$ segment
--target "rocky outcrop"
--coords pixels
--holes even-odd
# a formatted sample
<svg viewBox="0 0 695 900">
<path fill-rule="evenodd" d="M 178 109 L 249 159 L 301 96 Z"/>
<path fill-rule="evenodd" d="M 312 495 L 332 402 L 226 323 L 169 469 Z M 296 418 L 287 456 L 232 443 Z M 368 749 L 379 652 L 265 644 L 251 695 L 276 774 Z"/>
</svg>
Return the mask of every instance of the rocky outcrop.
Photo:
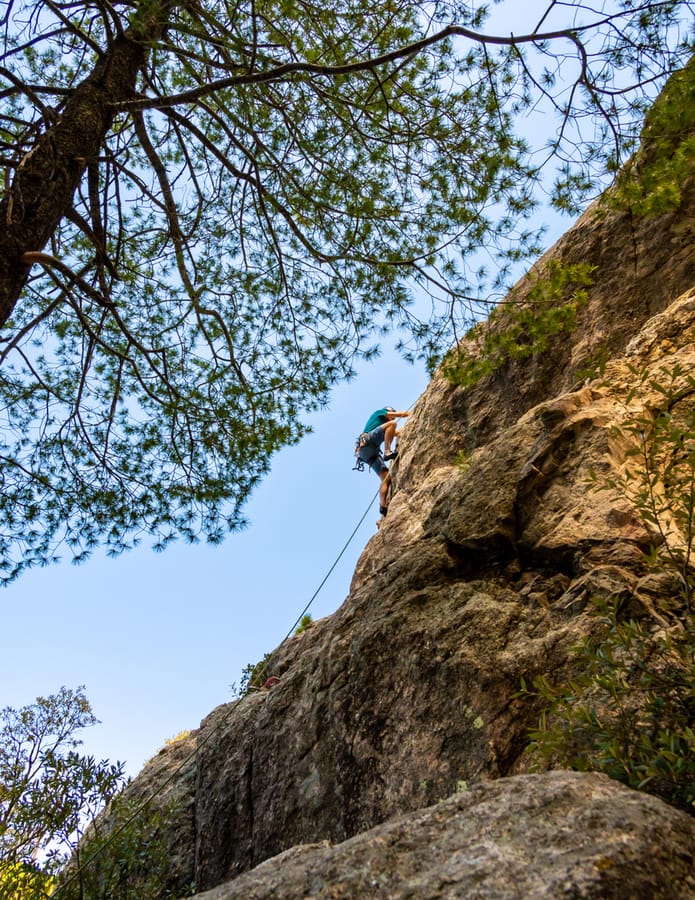
<svg viewBox="0 0 695 900">
<path fill-rule="evenodd" d="M 596 777 L 555 774 L 519 778 L 530 765 L 525 751 L 539 708 L 517 695 L 522 678 L 560 677 L 572 666 L 572 647 L 592 626 L 586 607 L 591 596 L 622 596 L 639 605 L 674 591 L 668 580 L 656 581 L 644 568 L 642 552 L 662 539 L 622 482 L 635 418 L 653 416 L 666 402 L 660 388 L 665 371 L 676 373 L 678 400 L 669 407 L 676 417 L 694 409 L 695 397 L 688 377 L 695 371 L 695 177 L 683 184 L 681 208 L 648 220 L 597 203 L 544 259 L 597 266 L 574 332 L 554 337 L 544 353 L 508 363 L 465 390 L 437 376 L 418 403 L 404 431 L 389 514 L 359 559 L 348 597 L 337 612 L 284 643 L 271 656 L 276 685 L 215 709 L 191 738 L 198 750 L 177 787 L 184 816 L 172 830 L 172 882 L 205 891 L 238 879 L 205 895 L 206 900 L 225 897 L 474 896 L 692 897 L 693 833 L 688 821 L 656 799 L 641 796 Z M 136 781 L 145 794 L 173 767 L 167 749 Z M 514 302 L 523 302 L 535 275 L 517 285 Z M 380 887 L 361 894 L 367 875 Z M 355 853 L 370 864 L 354 866 Z M 669 540 L 683 541 L 674 526 Z"/>
<path fill-rule="evenodd" d="M 473 450 L 465 468 L 450 459 L 416 480 L 409 472 L 429 443 L 436 440 L 435 404 L 429 391 L 409 427 L 401 461 L 399 483 L 387 519 L 365 549 L 356 570 L 348 599 L 334 615 L 287 642 L 274 654 L 272 670 L 280 684 L 244 700 L 238 707 L 220 707 L 202 725 L 196 789 L 196 881 L 201 888 L 215 885 L 289 847 L 322 839 L 339 842 L 399 813 L 428 805 L 454 792 L 460 783 L 475 783 L 523 771 L 528 729 L 535 723 L 537 708 L 516 696 L 522 677 L 529 683 L 539 674 L 560 675 L 571 657 L 570 649 L 591 625 L 584 610 L 590 596 L 634 596 L 637 583 L 645 576 L 641 552 L 655 540 L 629 497 L 616 490 L 592 491 L 590 472 L 618 473 L 626 460 L 619 429 L 636 411 L 651 409 L 661 400 L 649 377 L 636 386 L 633 368 L 657 378 L 664 363 L 695 372 L 695 294 L 688 293 L 647 323 L 599 379 L 533 407 L 489 443 Z M 436 382 L 431 393 L 450 389 Z"/>
<path fill-rule="evenodd" d="M 197 896 L 194 900 L 333 900 L 423 898 L 489 898 L 493 900 L 557 900 L 562 897 L 667 900 L 695 897 L 695 820 L 650 797 L 626 789 L 604 776 L 557 772 L 542 776 L 519 776 L 482 784 L 431 807 L 395 818 L 336 846 L 316 844 L 293 848 L 226 884 Z"/>
</svg>

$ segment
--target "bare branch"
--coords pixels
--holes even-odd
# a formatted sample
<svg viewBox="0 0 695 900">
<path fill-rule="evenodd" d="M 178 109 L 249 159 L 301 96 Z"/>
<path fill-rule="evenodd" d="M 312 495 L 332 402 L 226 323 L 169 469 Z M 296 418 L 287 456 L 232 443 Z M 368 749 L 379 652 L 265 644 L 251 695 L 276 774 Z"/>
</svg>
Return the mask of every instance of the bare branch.
<svg viewBox="0 0 695 900">
<path fill-rule="evenodd" d="M 26 251 L 19 258 L 20 263 L 27 265 L 39 264 L 48 270 L 55 269 L 77 286 L 91 299 L 99 305 L 109 309 L 114 307 L 113 303 L 97 291 L 83 278 L 72 270 L 67 264 L 47 253 L 40 251 Z"/>
<path fill-rule="evenodd" d="M 37 88 L 28 84 L 22 80 L 12 72 L 4 67 L 0 67 L 0 75 L 13 84 L 15 89 L 15 93 L 21 93 L 28 97 L 31 101 L 41 112 L 44 117 L 48 116 L 49 110 L 43 103 L 36 92 Z"/>
<path fill-rule="evenodd" d="M 307 74 L 334 77 L 373 69 L 380 66 L 414 56 L 449 37 L 460 36 L 483 45 L 494 44 L 507 46 L 565 38 L 580 46 L 578 31 L 585 31 L 596 26 L 585 26 L 581 29 L 566 29 L 538 34 L 505 37 L 484 35 L 461 26 L 451 25 L 434 34 L 375 57 L 342 65 L 327 65 L 304 62 L 279 63 L 267 71 L 249 73 L 218 80 L 188 91 L 167 97 L 145 98 L 122 101 L 114 105 L 117 110 L 129 111 L 153 108 L 159 109 L 194 102 L 204 96 L 238 86 L 273 82 L 283 80 L 294 74 Z"/>
<path fill-rule="evenodd" d="M 102 51 L 98 44 L 94 41 L 81 29 L 75 24 L 74 20 L 69 17 L 64 15 L 60 6 L 51 0 L 42 0 L 45 6 L 52 10 L 55 15 L 64 25 L 67 31 L 77 37 L 82 41 L 98 56 L 102 55 Z"/>
</svg>

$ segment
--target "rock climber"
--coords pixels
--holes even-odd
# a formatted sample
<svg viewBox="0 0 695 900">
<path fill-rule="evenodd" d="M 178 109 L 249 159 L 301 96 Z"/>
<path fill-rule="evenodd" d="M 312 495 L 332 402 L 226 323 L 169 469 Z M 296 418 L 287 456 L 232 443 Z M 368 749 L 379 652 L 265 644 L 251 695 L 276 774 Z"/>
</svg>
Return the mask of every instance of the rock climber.
<svg viewBox="0 0 695 900">
<path fill-rule="evenodd" d="M 387 512 L 388 502 L 388 495 L 391 479 L 389 469 L 384 463 L 396 457 L 397 451 L 393 443 L 400 433 L 398 429 L 396 420 L 410 415 L 407 411 L 397 411 L 392 407 L 384 407 L 373 412 L 356 442 L 355 451 L 355 456 L 370 467 L 381 478 L 381 485 L 379 493 L 380 503 L 380 515 L 385 516 Z M 383 442 L 384 450 L 382 455 L 381 446 Z"/>
</svg>

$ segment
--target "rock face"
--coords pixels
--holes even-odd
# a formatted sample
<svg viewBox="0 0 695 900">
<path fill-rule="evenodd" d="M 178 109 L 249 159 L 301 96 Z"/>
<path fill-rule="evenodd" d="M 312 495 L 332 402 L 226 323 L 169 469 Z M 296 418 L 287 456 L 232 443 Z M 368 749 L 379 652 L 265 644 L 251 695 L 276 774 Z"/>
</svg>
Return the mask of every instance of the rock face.
<svg viewBox="0 0 695 900">
<path fill-rule="evenodd" d="M 495 900 L 579 898 L 644 898 L 670 900 L 695 896 L 695 820 L 651 797 L 623 788 L 603 775 L 557 772 L 542 776 L 518 776 L 482 784 L 429 808 L 398 817 L 333 847 L 315 844 L 294 848 L 226 884 L 197 896 L 195 900 L 269 900 L 381 898 L 489 898 Z"/>
<path fill-rule="evenodd" d="M 545 674 L 558 679 L 572 662 L 572 648 L 590 626 L 586 608 L 590 596 L 640 598 L 648 580 L 642 552 L 662 538 L 645 522 L 629 490 L 606 487 L 625 471 L 630 422 L 662 409 L 664 370 L 680 371 L 674 416 L 693 410 L 695 396 L 687 378 L 695 369 L 695 176 L 683 185 L 680 208 L 648 220 L 596 204 L 541 262 L 590 263 L 597 267 L 575 330 L 554 338 L 544 353 L 510 362 L 465 390 L 437 376 L 417 404 L 404 432 L 389 516 L 365 548 L 354 575 L 349 596 L 339 610 L 278 647 L 271 659 L 276 686 L 214 710 L 193 736 L 199 750 L 179 785 L 184 819 L 172 827 L 172 883 L 207 892 L 204 898 L 261 897 L 694 897 L 692 824 L 660 801 L 630 792 L 598 777 L 554 773 L 526 777 L 528 729 L 536 723 L 539 708 L 517 696 L 521 680 Z M 168 771 L 166 757 L 138 777 L 144 794 Z M 672 584 L 649 581 L 651 597 L 673 591 Z M 534 283 L 530 276 L 515 289 L 518 303 Z M 339 846 L 303 848 L 324 840 Z M 238 877 L 281 852 L 280 858 Z M 408 861 L 411 846 L 421 868 Z M 368 874 L 375 884 L 363 893 Z M 591 488 L 595 476 L 604 490 Z"/>
</svg>

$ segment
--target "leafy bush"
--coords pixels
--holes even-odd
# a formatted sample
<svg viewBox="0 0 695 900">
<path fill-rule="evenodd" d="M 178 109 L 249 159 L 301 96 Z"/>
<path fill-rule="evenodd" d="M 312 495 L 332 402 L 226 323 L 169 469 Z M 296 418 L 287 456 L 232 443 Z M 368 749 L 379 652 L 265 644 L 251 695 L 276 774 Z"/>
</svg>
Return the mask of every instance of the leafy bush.
<svg viewBox="0 0 695 900">
<path fill-rule="evenodd" d="M 167 884 L 169 868 L 169 849 L 164 838 L 166 825 L 175 813 L 175 804 L 171 802 L 162 808 L 143 807 L 139 802 L 123 793 L 113 800 L 105 814 L 93 821 L 77 847 L 69 864 L 58 879 L 55 894 L 55 900 L 148 900 L 164 900 L 174 894 Z"/>
<path fill-rule="evenodd" d="M 305 613 L 301 618 L 298 626 L 295 631 L 295 635 L 298 635 L 306 631 L 309 626 L 313 623 L 313 618 L 309 613 Z"/>
<path fill-rule="evenodd" d="M 682 201 L 682 190 L 692 171 L 692 161 L 695 156 L 695 105 L 692 100 L 695 83 L 695 58 L 690 63 L 672 75 L 658 99 L 646 115 L 642 136 L 643 149 L 618 174 L 616 189 L 606 195 L 605 202 L 619 209 L 629 209 L 633 216 L 644 217 L 657 216 L 678 208 Z"/>
<path fill-rule="evenodd" d="M 185 729 L 165 741 L 165 746 L 171 746 L 181 741 L 186 739 L 191 733 L 190 729 Z"/>
<path fill-rule="evenodd" d="M 57 694 L 37 698 L 36 703 L 17 709 L 7 707 L 0 711 L 0 859 L 2 866 L 0 877 L 0 898 L 44 898 L 53 878 L 69 858 L 84 827 L 122 787 L 125 781 L 122 763 L 111 764 L 80 754 L 76 748 L 81 744 L 75 733 L 97 722 L 82 687 L 72 690 L 63 687 Z"/>
<path fill-rule="evenodd" d="M 112 764 L 79 754 L 76 732 L 97 722 L 82 687 L 72 690 L 62 687 L 59 692 L 20 709 L 5 708 L 0 713 L 0 900 L 102 900 L 153 900 L 170 896 L 165 882 L 169 864 L 161 826 L 173 812 L 173 805 L 157 811 L 141 808 L 122 791 L 126 781 L 121 763 Z"/>
<path fill-rule="evenodd" d="M 461 449 L 455 454 L 454 463 L 461 474 L 466 474 L 470 469 L 472 463 L 471 460 L 471 454 Z"/>
<path fill-rule="evenodd" d="M 684 402 L 695 395 L 695 377 L 677 365 L 671 368 L 662 367 L 657 379 L 633 370 L 633 374 L 648 385 L 660 398 L 659 407 L 634 416 L 622 431 L 633 438 L 633 445 L 626 453 L 627 459 L 635 462 L 620 479 L 608 480 L 608 486 L 622 489 L 636 505 L 644 521 L 656 529 L 660 541 L 648 558 L 651 565 L 668 569 L 676 574 L 688 611 L 695 586 L 695 572 L 691 563 L 695 533 L 695 407 L 692 402 Z"/>
<path fill-rule="evenodd" d="M 262 660 L 254 664 L 249 663 L 243 668 L 239 688 L 239 695 L 244 696 L 252 691 L 260 689 L 271 674 L 270 667 L 272 658 L 272 654 L 266 653 Z"/>
<path fill-rule="evenodd" d="M 51 895 L 55 881 L 51 876 L 34 865 L 24 862 L 1 862 L 0 867 L 0 899 L 5 900 L 43 900 Z"/>
<path fill-rule="evenodd" d="M 670 803 L 695 814 L 695 630 L 692 617 L 665 627 L 645 618 L 620 621 L 618 600 L 596 602 L 596 612 L 601 627 L 575 647 L 575 676 L 558 688 L 545 676 L 533 680 L 534 692 L 522 685 L 522 692 L 539 697 L 546 702 L 538 727 L 531 732 L 531 750 L 552 766 L 564 766 L 583 771 L 600 771 L 632 787 L 658 795 Z"/>
</svg>

